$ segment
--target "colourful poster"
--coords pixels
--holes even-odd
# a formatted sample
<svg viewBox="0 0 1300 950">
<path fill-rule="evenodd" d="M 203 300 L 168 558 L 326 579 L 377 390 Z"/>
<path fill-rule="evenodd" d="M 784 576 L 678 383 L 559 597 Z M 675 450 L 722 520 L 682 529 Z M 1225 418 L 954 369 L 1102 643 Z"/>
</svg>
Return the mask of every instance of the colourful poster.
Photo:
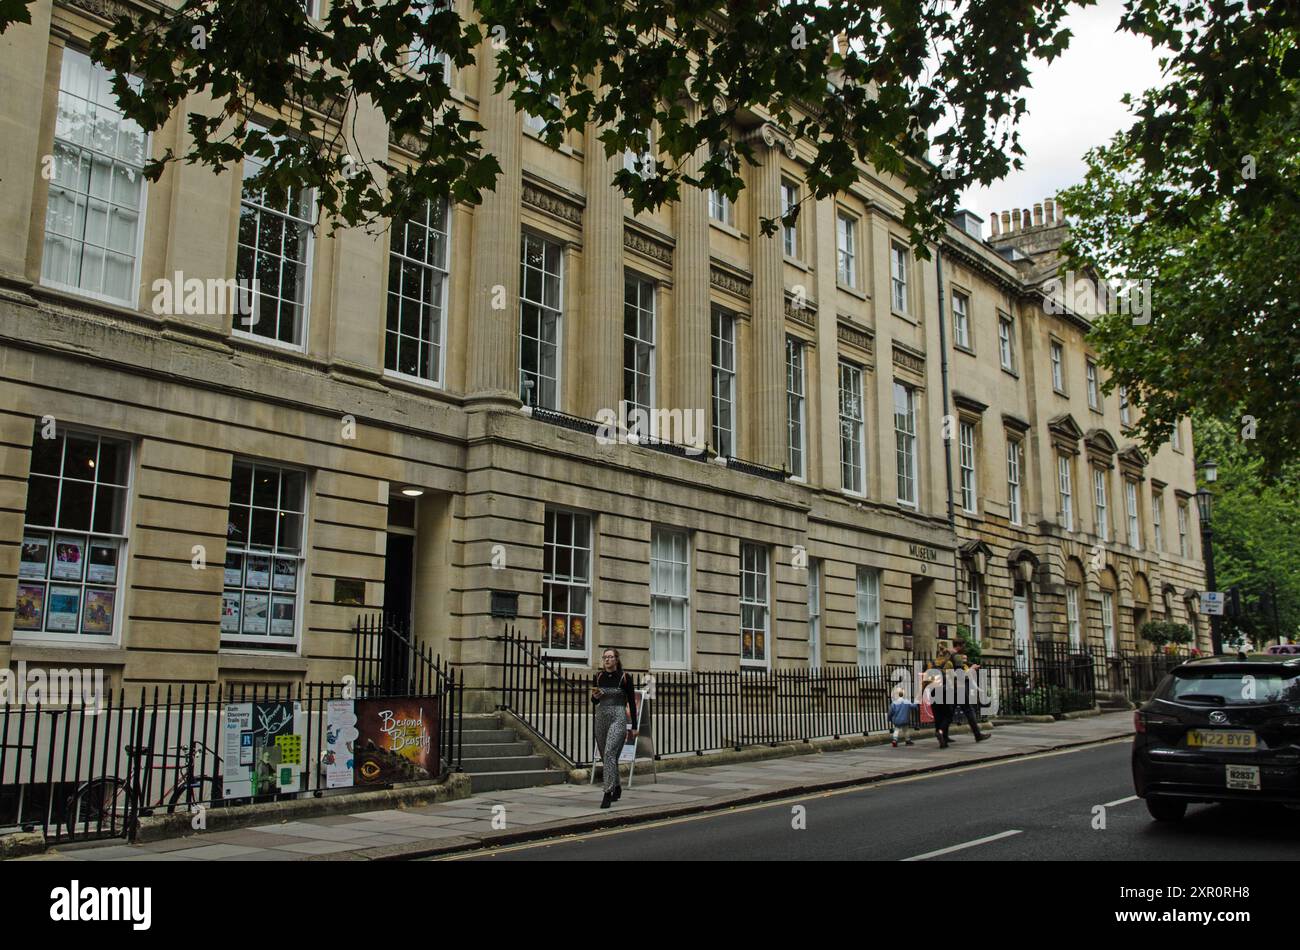
<svg viewBox="0 0 1300 950">
<path fill-rule="evenodd" d="M 263 555 L 249 555 L 245 557 L 246 575 L 246 587 L 262 590 L 268 589 L 270 585 L 269 577 L 270 573 L 270 557 Z"/>
<path fill-rule="evenodd" d="M 357 720 L 353 699 L 328 700 L 326 707 L 326 717 L 325 747 L 322 756 L 322 763 L 327 788 L 348 788 L 354 785 L 354 749 L 358 734 L 356 727 Z"/>
<path fill-rule="evenodd" d="M 115 603 L 115 591 L 93 589 L 87 588 L 85 597 L 82 633 L 108 635 L 113 632 Z"/>
<path fill-rule="evenodd" d="M 270 621 L 270 635 L 275 636 L 293 636 L 295 623 L 296 599 L 290 596 L 274 595 L 272 599 Z"/>
<path fill-rule="evenodd" d="M 48 595 L 46 629 L 50 631 L 75 632 L 77 628 L 80 610 L 81 588 L 51 585 Z"/>
<path fill-rule="evenodd" d="M 45 598 L 45 585 L 21 583 L 18 585 L 17 600 L 17 612 L 15 622 L 15 630 L 41 630 L 43 625 Z"/>
<path fill-rule="evenodd" d="M 290 559 L 277 557 L 274 561 L 274 571 L 273 588 L 278 591 L 297 591 L 297 561 Z"/>
<path fill-rule="evenodd" d="M 355 748 L 355 779 L 357 785 L 384 785 L 436 778 L 440 771 L 438 755 L 438 724 L 436 699 L 430 697 L 410 697 L 355 700 L 358 737 Z"/>
<path fill-rule="evenodd" d="M 224 585 L 228 587 L 241 587 L 243 582 L 243 554 L 236 552 L 227 552 L 224 568 Z"/>
<path fill-rule="evenodd" d="M 118 542 L 98 540 L 90 542 L 87 570 L 87 578 L 88 582 L 113 585 L 117 583 Z"/>
<path fill-rule="evenodd" d="M 267 634 L 268 628 L 269 594 L 246 593 L 243 600 L 242 621 L 241 629 L 243 633 L 252 634 Z"/>
<path fill-rule="evenodd" d="M 240 633 L 240 622 L 241 611 L 240 606 L 240 596 L 238 592 L 223 592 L 220 630 L 224 633 Z"/>
<path fill-rule="evenodd" d="M 52 567 L 52 576 L 57 579 L 64 580 L 78 580 L 82 579 L 84 541 L 79 538 L 64 536 L 58 536 L 55 544 L 54 561 Z"/>
<path fill-rule="evenodd" d="M 300 703 L 287 701 L 227 704 L 224 711 L 222 737 L 224 798 L 244 798 L 273 793 L 280 790 L 279 772 L 283 762 L 286 747 L 301 757 L 301 738 L 305 728 Z"/>
<path fill-rule="evenodd" d="M 569 649 L 580 650 L 585 649 L 585 623 L 583 618 L 574 617 L 571 622 L 570 640 Z"/>
<path fill-rule="evenodd" d="M 22 542 L 19 577 L 45 580 L 48 567 L 50 548 L 50 540 L 48 535 L 25 535 Z"/>
<path fill-rule="evenodd" d="M 568 649 L 566 631 L 567 619 L 563 616 L 557 615 L 552 618 L 552 626 L 550 647 L 554 649 Z"/>
</svg>

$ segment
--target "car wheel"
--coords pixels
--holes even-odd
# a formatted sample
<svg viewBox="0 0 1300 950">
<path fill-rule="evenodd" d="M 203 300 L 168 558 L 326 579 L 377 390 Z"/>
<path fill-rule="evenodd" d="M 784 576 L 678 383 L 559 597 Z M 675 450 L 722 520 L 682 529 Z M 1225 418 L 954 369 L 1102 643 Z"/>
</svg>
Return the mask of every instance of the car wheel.
<svg viewBox="0 0 1300 950">
<path fill-rule="evenodd" d="M 1152 818 L 1157 821 L 1172 822 L 1180 821 L 1185 815 L 1187 808 L 1187 802 L 1150 796 L 1145 799 L 1147 808 Z"/>
</svg>

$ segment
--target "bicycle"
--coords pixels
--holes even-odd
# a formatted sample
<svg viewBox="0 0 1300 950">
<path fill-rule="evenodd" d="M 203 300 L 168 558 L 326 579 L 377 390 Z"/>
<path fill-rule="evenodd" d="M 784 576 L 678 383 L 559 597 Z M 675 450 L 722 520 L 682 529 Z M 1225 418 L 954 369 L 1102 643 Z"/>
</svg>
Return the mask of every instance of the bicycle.
<svg viewBox="0 0 1300 950">
<path fill-rule="evenodd" d="M 137 801 L 137 784 L 142 789 L 146 786 L 145 777 L 140 772 L 140 763 L 150 751 L 147 747 L 127 745 L 124 750 L 129 762 L 126 777 L 101 776 L 80 784 L 68 799 L 65 820 L 68 836 L 75 837 L 79 825 L 85 831 L 93 829 L 100 832 L 107 823 L 109 830 L 124 829 L 131 817 L 151 813 L 152 807 Z M 214 777 L 195 773 L 195 759 L 199 749 L 211 754 L 218 766 L 222 759 L 203 743 L 197 741 L 189 745 L 178 745 L 173 753 L 163 752 L 160 757 L 163 761 L 150 767 L 164 771 L 175 771 L 175 784 L 167 787 L 157 797 L 158 802 L 167 801 L 167 814 L 174 814 L 183 796 L 186 812 L 192 811 L 198 803 L 212 799 L 220 785 Z M 213 794 L 205 797 L 203 791 L 205 782 L 209 784 Z M 174 767 L 167 762 L 171 759 L 177 760 Z"/>
</svg>

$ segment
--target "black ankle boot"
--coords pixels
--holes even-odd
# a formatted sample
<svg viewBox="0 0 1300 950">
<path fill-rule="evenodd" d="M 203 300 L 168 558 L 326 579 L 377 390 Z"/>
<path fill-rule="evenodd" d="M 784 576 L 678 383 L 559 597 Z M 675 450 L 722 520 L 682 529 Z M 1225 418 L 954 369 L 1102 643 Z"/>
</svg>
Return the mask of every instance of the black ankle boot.
<svg viewBox="0 0 1300 950">
<path fill-rule="evenodd" d="M 605 792 L 600 806 L 601 809 L 607 809 L 611 806 L 612 797 L 610 792 Z"/>
<path fill-rule="evenodd" d="M 621 784 L 615 786 L 611 796 L 613 801 L 618 801 L 621 797 L 621 790 L 622 792 Z"/>
</svg>

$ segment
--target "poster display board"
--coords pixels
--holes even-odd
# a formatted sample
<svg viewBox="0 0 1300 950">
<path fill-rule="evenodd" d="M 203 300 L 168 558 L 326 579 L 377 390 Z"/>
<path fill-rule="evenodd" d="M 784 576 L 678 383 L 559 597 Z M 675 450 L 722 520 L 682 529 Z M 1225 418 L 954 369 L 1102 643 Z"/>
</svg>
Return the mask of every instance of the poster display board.
<svg viewBox="0 0 1300 950">
<path fill-rule="evenodd" d="M 426 697 L 396 697 L 355 700 L 355 711 L 357 738 L 355 742 L 355 785 L 381 785 L 435 778 L 439 773 L 439 729 L 437 699 Z"/>
<path fill-rule="evenodd" d="M 356 713 L 353 700 L 349 699 L 329 700 L 326 705 L 325 749 L 322 753 L 322 764 L 326 787 L 330 789 L 352 787 L 354 783 L 354 748 L 358 737 Z"/>
<path fill-rule="evenodd" d="M 300 773 L 305 725 L 300 702 L 294 701 L 228 703 L 223 710 L 222 733 L 223 797 L 228 799 L 253 797 L 278 791 L 297 790 L 296 778 L 291 789 L 282 785 L 288 776 Z M 291 766 L 299 772 L 286 772 L 281 766 Z"/>
</svg>

